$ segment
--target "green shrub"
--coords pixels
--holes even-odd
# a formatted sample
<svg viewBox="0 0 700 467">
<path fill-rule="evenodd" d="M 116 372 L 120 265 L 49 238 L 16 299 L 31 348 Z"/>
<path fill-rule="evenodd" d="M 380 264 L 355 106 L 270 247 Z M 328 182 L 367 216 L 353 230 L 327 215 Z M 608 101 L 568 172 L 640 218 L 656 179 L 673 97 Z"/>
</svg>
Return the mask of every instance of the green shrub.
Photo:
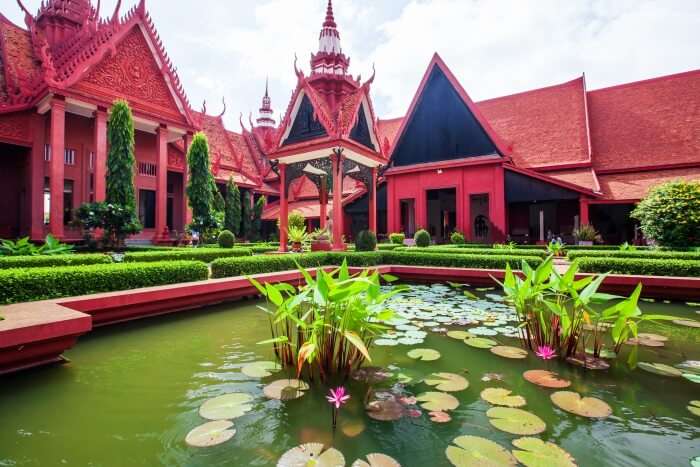
<svg viewBox="0 0 700 467">
<path fill-rule="evenodd" d="M 673 181 L 655 187 L 649 193 L 637 206 L 631 214 L 632 218 L 639 220 L 641 229 L 645 237 L 663 246 L 700 246 L 700 181 Z"/>
<path fill-rule="evenodd" d="M 229 249 L 211 248 L 189 248 L 184 249 L 159 252 L 127 253 L 123 261 L 132 263 L 189 260 L 198 261 L 209 263 L 219 258 L 231 257 L 248 256 L 252 256 L 252 250 L 245 248 L 233 248 Z"/>
<path fill-rule="evenodd" d="M 297 268 L 297 263 L 301 266 L 307 268 L 325 265 L 327 254 L 326 252 L 288 255 L 271 255 L 233 258 L 218 259 L 211 263 L 212 278 L 234 277 L 244 275 L 249 275 L 281 271 L 294 270 Z"/>
<path fill-rule="evenodd" d="M 388 236 L 392 244 L 394 244 L 403 245 L 405 238 L 405 234 L 403 233 L 392 233 Z"/>
<path fill-rule="evenodd" d="M 355 247 L 356 251 L 376 251 L 377 241 L 376 235 L 374 232 L 367 230 L 363 230 L 358 233 L 355 243 Z"/>
<path fill-rule="evenodd" d="M 143 264 L 104 264 L 75 267 L 62 267 L 0 270 L 0 303 L 4 304 L 77 296 L 95 293 L 135 289 L 145 287 L 204 280 L 208 278 L 208 268 L 204 263 L 193 261 L 172 261 Z"/>
<path fill-rule="evenodd" d="M 105 264 L 113 263 L 111 257 L 103 254 L 73 254 L 71 255 L 43 256 L 22 256 L 0 257 L 0 269 L 21 268 L 54 267 Z"/>
<path fill-rule="evenodd" d="M 508 263 L 514 269 L 519 269 L 522 260 L 527 261 L 531 266 L 535 267 L 543 261 L 542 257 L 532 256 L 518 256 L 516 257 L 504 254 L 502 255 L 447 254 L 437 253 L 415 253 L 412 251 L 389 251 L 383 253 L 383 264 L 406 265 L 469 268 L 492 269 L 504 269 Z"/>
<path fill-rule="evenodd" d="M 219 235 L 217 240 L 219 247 L 228 249 L 233 248 L 235 241 L 235 236 L 231 231 L 227 230 L 222 230 Z"/>
<path fill-rule="evenodd" d="M 456 231 L 451 234 L 450 240 L 452 244 L 463 244 L 465 243 L 465 239 L 463 234 L 457 231 Z"/>
<path fill-rule="evenodd" d="M 254 246 L 256 245 L 248 247 L 253 253 L 254 254 L 263 254 L 271 252 L 277 251 L 279 250 L 279 246 L 274 246 L 270 245 L 266 246 L 259 245 L 261 246 Z"/>
<path fill-rule="evenodd" d="M 573 261 L 578 258 L 584 258 L 588 257 L 597 258 L 622 258 L 645 259 L 671 259 L 694 260 L 700 260 L 700 253 L 694 252 L 685 252 L 648 250 L 636 251 L 608 250 L 576 250 L 568 253 L 568 258 Z"/>
<path fill-rule="evenodd" d="M 403 244 L 387 243 L 381 243 L 377 245 L 377 249 L 381 251 L 387 251 L 394 250 L 398 248 L 403 248 Z"/>
<path fill-rule="evenodd" d="M 342 264 L 343 260 L 347 260 L 348 266 L 355 267 L 369 267 L 381 265 L 383 260 L 383 256 L 382 252 L 370 251 L 368 252 L 347 253 L 345 252 L 327 252 L 324 260 L 326 265 L 338 266 Z"/>
<path fill-rule="evenodd" d="M 412 247 L 405 247 L 397 248 L 393 251 L 411 252 L 418 254 L 443 254 L 462 255 L 466 254 L 471 255 L 486 255 L 509 256 L 534 256 L 544 258 L 548 255 L 546 250 L 519 250 L 517 249 L 504 251 L 502 250 L 496 250 L 489 248 L 471 248 L 465 249 L 446 246 L 433 246 L 428 248 Z"/>
<path fill-rule="evenodd" d="M 618 258 L 581 258 L 578 260 L 581 272 L 600 273 L 610 272 L 614 274 L 642 275 L 663 276 L 696 277 L 700 277 L 700 260 L 689 260 L 667 259 L 660 260 L 648 259 Z"/>
<path fill-rule="evenodd" d="M 431 237 L 429 233 L 424 229 L 420 229 L 415 233 L 414 237 L 415 245 L 419 247 L 428 247 L 431 242 Z"/>
</svg>

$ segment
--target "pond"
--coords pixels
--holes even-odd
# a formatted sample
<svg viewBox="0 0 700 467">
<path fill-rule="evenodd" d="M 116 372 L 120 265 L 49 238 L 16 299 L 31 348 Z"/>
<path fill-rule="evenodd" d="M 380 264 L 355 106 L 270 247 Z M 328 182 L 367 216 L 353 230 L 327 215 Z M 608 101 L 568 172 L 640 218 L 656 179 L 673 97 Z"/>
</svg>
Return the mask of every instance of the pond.
<svg viewBox="0 0 700 467">
<path fill-rule="evenodd" d="M 479 396 L 486 388 L 504 388 L 526 399 L 525 409 L 546 423 L 546 430 L 536 437 L 558 444 L 582 466 L 685 466 L 700 453 L 700 417 L 688 411 L 689 401 L 700 399 L 699 386 L 681 377 L 667 377 L 626 366 L 624 356 L 605 371 L 588 371 L 554 360 L 544 361 L 530 355 L 523 359 L 508 359 L 481 348 L 466 345 L 458 334 L 445 335 L 445 330 L 469 331 L 507 346 L 519 346 L 508 307 L 494 291 L 471 289 L 480 299 L 467 299 L 460 291 L 441 285 L 414 287 L 391 305 L 404 317 L 394 322 L 396 329 L 372 348 L 373 364 L 390 369 L 406 385 L 379 384 L 371 399 L 383 400 L 400 390 L 401 419 L 383 422 L 368 416 L 364 406 L 368 386 L 359 380 L 348 383 L 351 399 L 340 411 L 337 430 L 331 430 L 331 411 L 324 389 L 315 385 L 301 398 L 284 402 L 265 398 L 262 387 L 285 376 L 284 371 L 264 378 L 246 376 L 240 369 L 248 363 L 273 359 L 270 347 L 256 343 L 270 337 L 267 318 L 253 300 L 99 329 L 81 340 L 67 355 L 71 364 L 49 367 L 0 378 L 0 466 L 273 466 L 286 451 L 302 443 L 321 442 L 342 452 L 348 465 L 372 452 L 385 453 L 405 466 L 450 466 L 444 451 L 458 435 L 471 435 L 489 439 L 512 451 L 517 436 L 492 426 L 486 413 L 493 406 Z M 200 405 L 211 398 L 233 392 L 252 394 L 251 410 L 235 420 L 235 437 L 219 445 L 205 448 L 189 447 L 184 439 L 192 429 L 206 422 L 199 414 Z M 523 379 L 524 371 L 545 368 L 572 382 L 566 390 L 601 399 L 611 406 L 613 414 L 603 419 L 584 418 L 555 407 L 549 396 L 558 389 L 546 389 Z M 662 347 L 639 347 L 639 360 L 672 365 L 700 359 L 700 330 L 671 324 L 647 324 L 642 331 L 669 337 Z M 450 393 L 459 405 L 448 413 L 451 421 L 436 423 L 412 396 L 438 390 L 422 381 L 435 371 L 458 375 L 457 386 L 468 380 L 468 388 Z M 696 319 L 699 306 L 644 301 L 642 311 Z M 417 348 L 438 351 L 440 358 L 428 362 L 410 358 L 406 353 Z"/>
</svg>

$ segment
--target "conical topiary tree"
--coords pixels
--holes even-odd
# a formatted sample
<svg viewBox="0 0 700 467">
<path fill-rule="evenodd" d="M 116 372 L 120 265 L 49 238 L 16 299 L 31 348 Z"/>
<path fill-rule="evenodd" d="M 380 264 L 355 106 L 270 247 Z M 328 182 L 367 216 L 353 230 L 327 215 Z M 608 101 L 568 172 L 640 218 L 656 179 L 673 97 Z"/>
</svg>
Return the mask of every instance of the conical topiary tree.
<svg viewBox="0 0 700 467">
<path fill-rule="evenodd" d="M 243 194 L 242 209 L 242 218 L 241 235 L 247 238 L 251 235 L 252 216 L 252 204 L 251 195 L 249 190 L 245 190 Z"/>
<path fill-rule="evenodd" d="M 256 202 L 253 210 L 252 231 L 251 236 L 253 240 L 260 240 L 262 233 L 262 215 L 266 201 L 266 196 L 261 196 Z"/>
<path fill-rule="evenodd" d="M 234 233 L 237 237 L 241 234 L 240 230 L 241 224 L 241 198 L 239 189 L 231 177 L 227 184 L 227 189 L 225 217 L 225 228 Z"/>
<path fill-rule="evenodd" d="M 211 231 L 217 227 L 214 211 L 214 196 L 215 182 L 210 169 L 209 150 L 207 136 L 200 132 L 195 135 L 188 151 L 187 160 L 189 173 L 187 191 L 190 206 L 192 210 L 192 222 L 189 227 L 200 234 L 200 238 L 207 237 Z"/>
</svg>

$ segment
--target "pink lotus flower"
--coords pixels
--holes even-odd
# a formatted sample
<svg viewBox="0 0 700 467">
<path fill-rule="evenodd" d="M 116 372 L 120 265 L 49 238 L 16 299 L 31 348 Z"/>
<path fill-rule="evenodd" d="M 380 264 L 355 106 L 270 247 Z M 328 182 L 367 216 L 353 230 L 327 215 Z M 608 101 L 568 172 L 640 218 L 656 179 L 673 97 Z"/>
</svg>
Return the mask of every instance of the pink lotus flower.
<svg viewBox="0 0 700 467">
<path fill-rule="evenodd" d="M 555 351 L 552 347 L 548 346 L 539 346 L 536 352 L 537 356 L 544 360 L 548 360 L 557 357 L 557 355 Z"/>
<path fill-rule="evenodd" d="M 337 410 L 343 405 L 352 397 L 348 394 L 346 394 L 346 389 L 342 386 L 335 389 L 330 389 L 329 396 L 326 396 L 328 402 L 334 405 Z"/>
</svg>

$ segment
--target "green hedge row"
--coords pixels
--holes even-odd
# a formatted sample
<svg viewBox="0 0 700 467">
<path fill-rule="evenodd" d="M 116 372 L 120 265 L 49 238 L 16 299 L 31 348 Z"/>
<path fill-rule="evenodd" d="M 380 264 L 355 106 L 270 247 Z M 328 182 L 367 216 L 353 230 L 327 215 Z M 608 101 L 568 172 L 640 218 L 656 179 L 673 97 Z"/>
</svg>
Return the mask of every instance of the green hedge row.
<svg viewBox="0 0 700 467">
<path fill-rule="evenodd" d="M 254 253 L 249 248 L 233 248 L 229 249 L 217 248 L 187 248 L 183 249 L 159 252 L 127 253 L 124 257 L 124 262 L 131 263 L 192 260 L 208 263 L 220 258 L 250 256 Z"/>
<path fill-rule="evenodd" d="M 0 304 L 4 304 L 49 299 L 123 290 L 162 285 L 203 280 L 208 278 L 208 267 L 199 261 L 165 261 L 167 262 L 123 264 L 104 264 L 79 267 L 56 267 L 0 270 Z"/>
<path fill-rule="evenodd" d="M 689 260 L 667 259 L 660 260 L 648 259 L 618 258 L 595 258 L 587 257 L 578 259 L 581 272 L 600 273 L 610 272 L 614 274 L 643 275 L 666 276 L 693 277 L 700 277 L 700 260 Z"/>
<path fill-rule="evenodd" d="M 262 246 L 252 246 L 248 247 L 248 246 L 245 247 L 251 250 L 253 254 L 263 254 L 271 252 L 274 252 L 279 250 L 279 246 L 269 246 L 271 245 L 264 246 L 260 245 Z"/>
<path fill-rule="evenodd" d="M 393 250 L 398 251 L 410 252 L 418 254 L 435 253 L 435 254 L 484 255 L 511 256 L 537 256 L 543 258 L 547 256 L 546 250 L 525 249 L 525 250 L 516 249 L 510 250 L 504 250 L 488 248 L 476 248 L 460 249 L 445 247 L 438 247 L 435 246 L 424 248 L 416 247 L 403 247 Z"/>
<path fill-rule="evenodd" d="M 629 251 L 611 251 L 589 250 L 577 250 L 569 252 L 567 256 L 570 260 L 574 260 L 578 258 L 588 257 L 595 258 L 621 258 L 644 259 L 655 259 L 660 260 L 667 259 L 700 260 L 700 253 L 694 252 L 663 251 L 655 250 Z"/>
<path fill-rule="evenodd" d="M 542 262 L 542 258 L 535 256 L 530 256 L 514 258 L 509 256 L 485 255 L 469 255 L 465 254 L 453 255 L 396 251 L 377 251 L 360 253 L 326 252 L 319 252 L 294 255 L 274 255 L 218 259 L 211 264 L 213 278 L 220 278 L 292 270 L 297 269 L 297 264 L 306 268 L 336 265 L 342 264 L 343 259 L 347 259 L 349 266 L 366 267 L 387 264 L 494 269 L 503 269 L 508 264 L 519 269 L 522 260 L 526 260 L 534 268 Z"/>
<path fill-rule="evenodd" d="M 380 251 L 392 251 L 397 249 L 398 248 L 404 248 L 402 244 L 381 243 L 381 244 L 377 244 L 377 249 Z"/>
<path fill-rule="evenodd" d="M 54 267 L 65 266 L 76 266 L 113 263 L 111 257 L 103 254 L 63 254 L 65 255 L 45 256 L 26 256 L 0 257 L 0 269 L 21 268 Z"/>
</svg>

